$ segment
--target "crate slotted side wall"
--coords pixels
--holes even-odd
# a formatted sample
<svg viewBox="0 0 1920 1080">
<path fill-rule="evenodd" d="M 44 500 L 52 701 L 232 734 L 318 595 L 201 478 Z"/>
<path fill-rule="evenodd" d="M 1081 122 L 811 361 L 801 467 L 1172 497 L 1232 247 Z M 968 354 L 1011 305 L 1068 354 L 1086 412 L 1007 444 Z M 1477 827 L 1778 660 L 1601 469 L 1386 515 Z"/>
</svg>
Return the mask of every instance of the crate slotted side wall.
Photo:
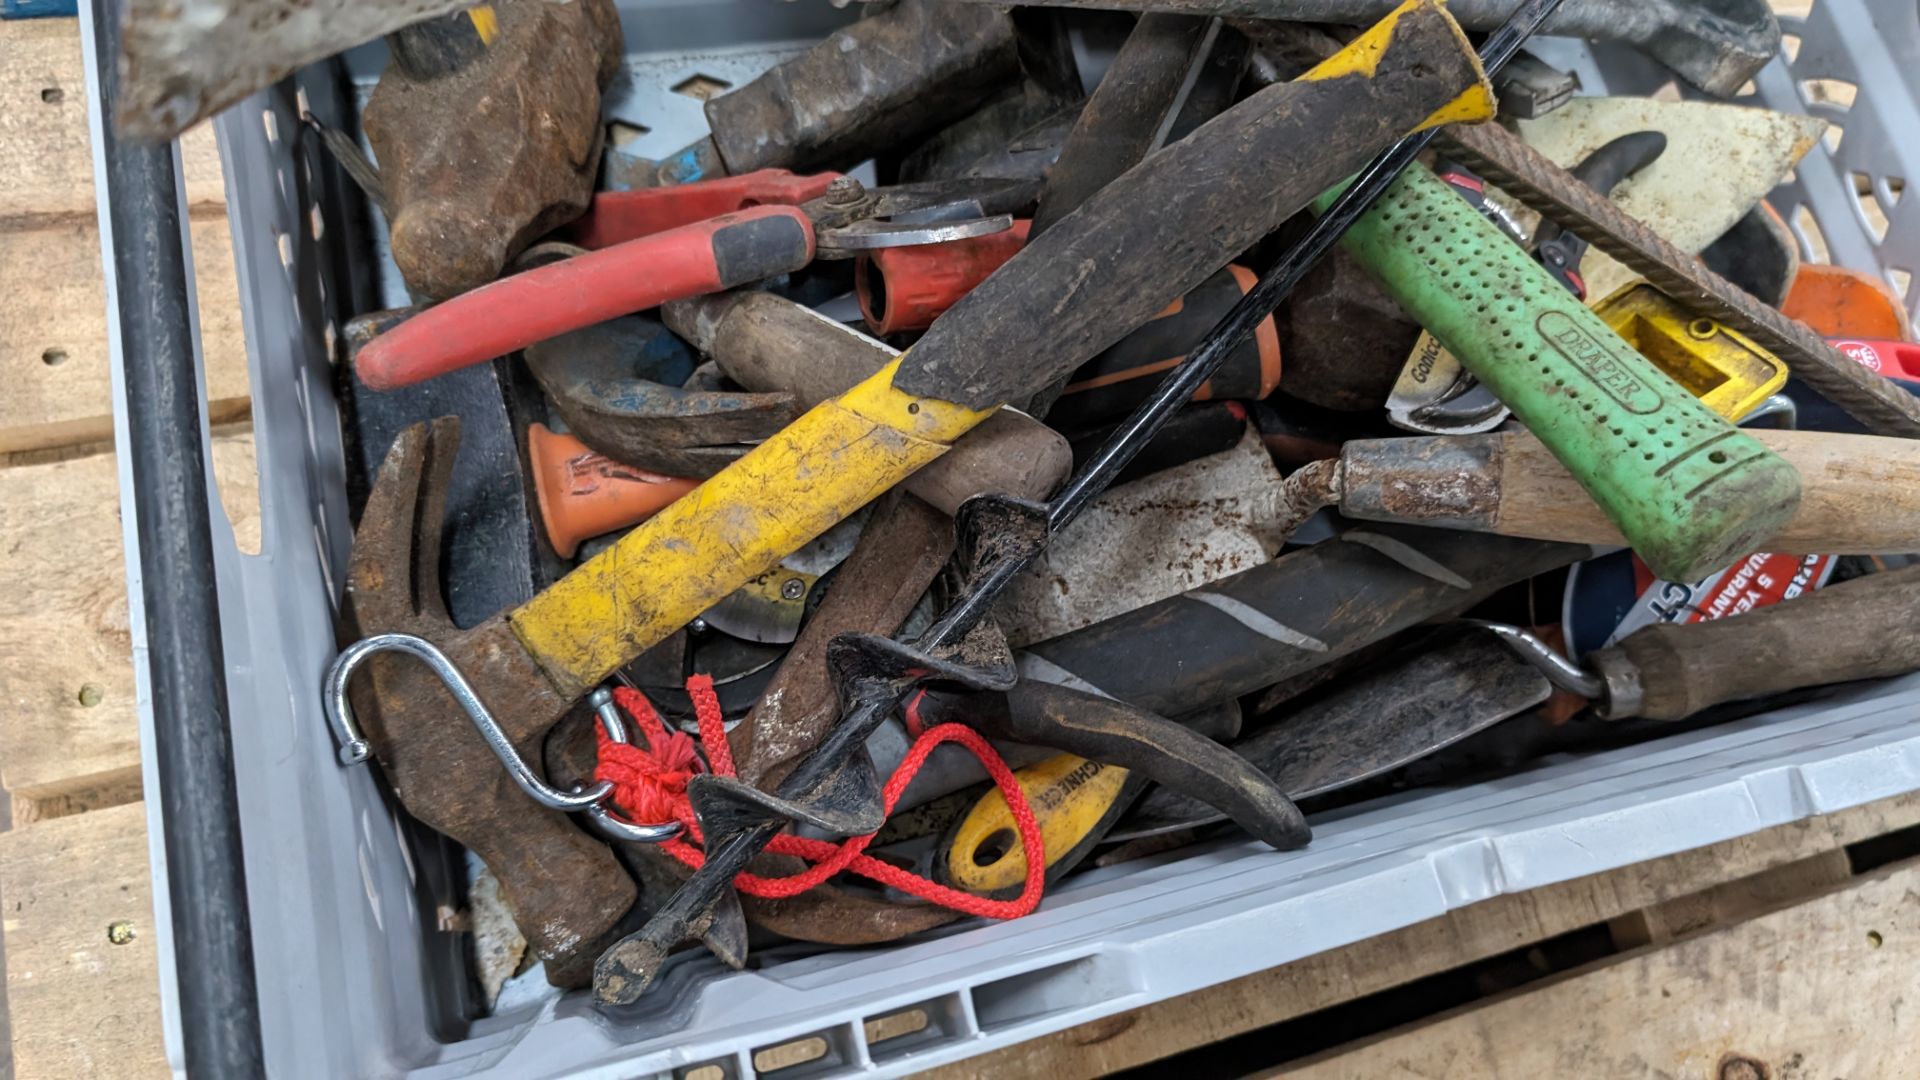
<svg viewBox="0 0 1920 1080">
<path fill-rule="evenodd" d="M 603 1017 L 577 995 L 462 1025 L 456 936 L 438 926 L 449 866 L 415 857 L 394 811 L 371 769 L 341 769 L 319 708 L 321 672 L 336 648 L 333 621 L 352 536 L 332 354 L 343 315 L 369 298 L 365 280 L 351 280 L 353 227 L 330 170 L 298 123 L 302 105 L 337 123 L 353 96 L 338 65 L 324 65 L 241 104 L 218 119 L 253 382 L 263 518 L 262 554 L 241 557 L 222 531 L 217 564 L 267 1053 L 274 1075 L 670 1076 L 709 1062 L 733 1078 L 753 1075 L 753 1051 L 816 1035 L 828 1054 L 783 1076 L 926 1068 L 1201 988 L 1421 921 L 1496 895 L 1533 889 L 1920 788 L 1920 677 L 1854 689 L 1820 703 L 1458 789 L 1416 791 L 1325 816 L 1309 850 L 1283 855 L 1231 840 L 1072 879 L 1032 917 L 965 928 L 896 948 L 768 958 L 738 974 L 696 954 L 682 958 L 634 1013 Z M 765 53 L 820 32 L 820 5 L 769 0 L 630 0 L 622 5 L 632 57 L 628 106 L 678 67 Z M 1914 65 L 1886 65 L 1920 41 L 1913 5 L 1892 0 L 1822 0 L 1802 33 L 1801 60 L 1833 65 L 1839 26 L 1873 25 L 1886 35 L 1857 81 L 1896 122 L 1913 110 Z M 1838 259 L 1869 269 L 1888 267 L 1919 212 L 1897 205 L 1885 245 L 1833 238 L 1864 221 L 1828 219 L 1846 208 L 1821 197 L 1824 172 L 1847 172 L 1819 147 L 1775 199 L 1784 213 L 1809 200 Z M 1598 63 L 1576 42 L 1548 42 L 1549 59 L 1580 69 L 1586 91 L 1648 92 L 1666 77 L 1633 54 L 1608 50 Z M 1767 105 L 1802 108 L 1800 74 L 1779 60 L 1756 82 Z M 929 1017 L 924 1031 L 867 1046 L 862 1022 L 917 1008 Z M 685 113 L 650 132 L 641 153 L 686 143 Z M 160 830 L 153 829 L 157 927 L 169 926 Z M 172 969 L 162 978 L 171 1052 L 179 1060 Z M 1904 157 L 1875 165 L 1878 177 L 1909 177 Z M 147 780 L 149 814 L 164 813 L 153 776 Z M 730 36 L 747 25 L 764 40 L 749 48 Z"/>
</svg>

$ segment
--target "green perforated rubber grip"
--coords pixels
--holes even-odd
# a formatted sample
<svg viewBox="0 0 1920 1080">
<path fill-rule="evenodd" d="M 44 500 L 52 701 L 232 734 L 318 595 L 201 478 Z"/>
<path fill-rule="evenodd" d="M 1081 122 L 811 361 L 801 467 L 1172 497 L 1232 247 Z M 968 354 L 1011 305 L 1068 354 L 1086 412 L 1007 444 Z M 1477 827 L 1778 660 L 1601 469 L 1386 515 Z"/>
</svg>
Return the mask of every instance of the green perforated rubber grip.
<svg viewBox="0 0 1920 1080">
<path fill-rule="evenodd" d="M 1692 581 L 1752 552 L 1793 516 L 1801 484 L 1793 466 L 1707 408 L 1638 353 L 1553 279 L 1527 254 L 1422 165 L 1414 165 L 1347 233 L 1342 244 L 1414 318 L 1429 330 L 1539 438 L 1583 485 L 1654 572 L 1669 580 Z"/>
</svg>

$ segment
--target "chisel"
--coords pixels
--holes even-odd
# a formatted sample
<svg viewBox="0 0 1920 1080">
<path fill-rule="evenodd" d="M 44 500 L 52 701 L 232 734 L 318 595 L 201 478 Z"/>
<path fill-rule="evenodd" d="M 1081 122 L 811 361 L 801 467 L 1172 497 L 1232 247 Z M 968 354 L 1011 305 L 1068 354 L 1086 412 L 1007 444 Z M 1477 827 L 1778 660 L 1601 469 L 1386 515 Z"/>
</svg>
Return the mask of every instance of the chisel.
<svg viewBox="0 0 1920 1080">
<path fill-rule="evenodd" d="M 1333 506 L 1349 517 L 1599 545 L 1622 544 L 1621 532 L 1538 440 L 1523 432 L 1349 441 L 1338 459 L 1308 466 L 1288 477 L 1286 502 L 1298 521 L 1321 506 Z M 1798 511 L 1774 532 L 1757 536 L 1751 549 L 1792 554 L 1902 554 L 1920 551 L 1920 443 L 1907 439 L 1804 431 L 1755 430 L 1750 436 L 1798 470 L 1804 481 Z"/>
</svg>

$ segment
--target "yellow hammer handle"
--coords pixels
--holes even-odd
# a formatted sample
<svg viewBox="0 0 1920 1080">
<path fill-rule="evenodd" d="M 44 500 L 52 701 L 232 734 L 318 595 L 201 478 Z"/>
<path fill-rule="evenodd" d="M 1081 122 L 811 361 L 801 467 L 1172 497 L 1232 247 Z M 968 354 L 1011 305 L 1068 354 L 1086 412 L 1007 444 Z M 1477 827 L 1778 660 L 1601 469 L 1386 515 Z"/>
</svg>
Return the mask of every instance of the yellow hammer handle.
<svg viewBox="0 0 1920 1080">
<path fill-rule="evenodd" d="M 845 393 L 822 403 L 508 616 L 519 638 L 562 696 L 577 698 L 634 657 L 665 638 L 720 600 L 950 449 L 953 442 L 991 415 L 936 399 L 916 397 L 892 388 L 898 359 Z"/>
</svg>

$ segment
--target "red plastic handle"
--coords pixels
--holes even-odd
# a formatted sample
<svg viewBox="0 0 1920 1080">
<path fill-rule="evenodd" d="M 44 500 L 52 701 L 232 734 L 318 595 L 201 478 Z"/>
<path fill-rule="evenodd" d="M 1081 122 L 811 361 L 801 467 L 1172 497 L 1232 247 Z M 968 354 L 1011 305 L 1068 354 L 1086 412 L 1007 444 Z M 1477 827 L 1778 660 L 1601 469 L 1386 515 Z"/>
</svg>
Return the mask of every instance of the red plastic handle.
<svg viewBox="0 0 1920 1080">
<path fill-rule="evenodd" d="M 593 250 L 646 237 L 671 229 L 762 205 L 798 205 L 822 196 L 840 173 L 800 175 L 785 169 L 765 169 L 746 174 L 667 187 L 595 194 L 586 214 L 571 224 L 565 232 L 573 243 Z"/>
<path fill-rule="evenodd" d="M 719 291 L 801 269 L 813 260 L 816 238 L 810 218 L 792 206 L 764 206 L 699 222 L 513 275 L 428 309 L 368 342 L 355 357 L 355 369 L 364 384 L 379 391 L 410 385 L 501 356 L 564 333 L 675 300 Z"/>
<path fill-rule="evenodd" d="M 1835 348 L 1862 365 L 1891 379 L 1920 382 L 1920 345 L 1903 341 L 1838 337 L 1831 337 L 1827 340 Z"/>
<path fill-rule="evenodd" d="M 1011 230 L 957 241 L 876 250 L 856 264 L 856 292 L 864 318 L 874 333 L 884 336 L 901 331 L 923 330 L 1025 247 L 1032 221 L 1016 220 Z"/>
</svg>

